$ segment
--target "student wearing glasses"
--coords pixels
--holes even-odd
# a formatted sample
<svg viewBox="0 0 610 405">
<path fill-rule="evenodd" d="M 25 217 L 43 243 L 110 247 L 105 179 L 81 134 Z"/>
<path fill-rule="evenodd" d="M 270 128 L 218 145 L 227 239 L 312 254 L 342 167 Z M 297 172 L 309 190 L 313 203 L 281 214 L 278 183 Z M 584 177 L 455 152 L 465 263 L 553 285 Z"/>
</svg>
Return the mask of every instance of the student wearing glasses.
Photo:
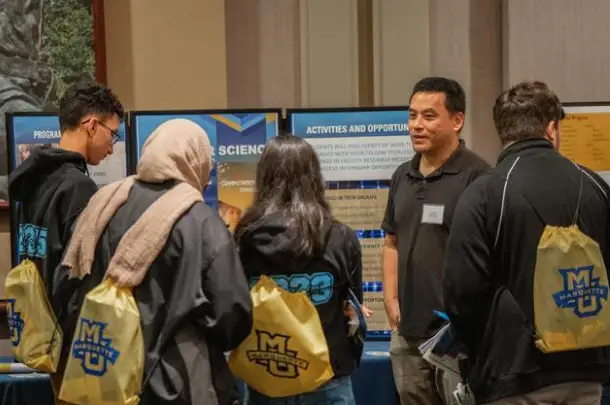
<svg viewBox="0 0 610 405">
<path fill-rule="evenodd" d="M 73 330 L 66 330 L 66 311 L 62 309 L 67 305 L 67 301 L 62 294 L 53 293 L 54 285 L 58 283 L 55 271 L 70 240 L 74 223 L 97 189 L 95 182 L 88 176 L 87 165 L 97 165 L 113 152 L 113 146 L 119 139 L 118 130 L 125 113 L 122 105 L 110 89 L 94 83 L 81 83 L 68 88 L 60 101 L 59 118 L 61 135 L 58 148 L 36 149 L 31 152 L 30 156 L 11 173 L 9 180 L 9 192 L 11 199 L 19 204 L 20 246 L 20 260 L 27 257 L 35 263 L 42 276 L 48 297 L 64 331 L 64 336 L 72 336 Z M 60 371 L 52 377 L 53 387 L 58 395 L 61 378 L 61 360 Z"/>
</svg>

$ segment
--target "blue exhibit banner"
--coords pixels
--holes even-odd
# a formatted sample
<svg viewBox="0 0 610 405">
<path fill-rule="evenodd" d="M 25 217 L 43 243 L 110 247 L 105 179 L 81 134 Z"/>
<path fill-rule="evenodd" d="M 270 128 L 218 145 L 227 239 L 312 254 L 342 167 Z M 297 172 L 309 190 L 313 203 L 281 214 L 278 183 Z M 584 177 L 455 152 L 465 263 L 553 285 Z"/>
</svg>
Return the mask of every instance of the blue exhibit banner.
<svg viewBox="0 0 610 405">
<path fill-rule="evenodd" d="M 58 116 L 53 114 L 45 115 L 38 114 L 34 115 L 10 115 L 8 126 L 10 134 L 8 139 L 12 139 L 12 144 L 7 146 L 12 149 L 13 162 L 9 162 L 12 170 L 21 164 L 35 148 L 49 148 L 58 146 L 61 135 Z M 89 174 L 99 187 L 124 178 L 127 174 L 126 130 L 124 122 L 120 127 L 119 132 L 121 139 L 113 146 L 113 153 L 96 166 L 89 166 Z"/>
<path fill-rule="evenodd" d="M 261 154 L 268 140 L 277 135 L 279 130 L 279 120 L 281 112 L 277 110 L 268 110 L 257 112 L 253 111 L 243 112 L 166 112 L 162 113 L 148 112 L 133 112 L 131 121 L 136 146 L 136 165 L 139 160 L 142 148 L 147 139 L 159 125 L 171 119 L 182 118 L 189 119 L 205 130 L 212 144 L 214 161 L 210 183 L 204 193 L 205 202 L 217 210 L 231 231 L 233 231 L 242 214 L 251 203 L 253 195 L 256 167 Z"/>
<path fill-rule="evenodd" d="M 408 107 L 403 110 L 350 111 L 332 111 L 310 112 L 306 110 L 291 113 L 291 130 L 296 135 L 309 138 L 329 137 L 380 136 L 388 135 L 393 136 L 408 135 L 408 122 L 409 116 Z"/>
<path fill-rule="evenodd" d="M 317 110 L 288 110 L 288 117 L 292 133 L 305 139 L 314 147 L 320 160 L 324 177 L 327 183 L 327 196 L 335 217 L 356 231 L 361 243 L 363 263 L 363 289 L 365 305 L 373 310 L 373 315 L 369 321 L 369 335 L 387 338 L 391 333 L 384 308 L 381 260 L 384 232 L 380 229 L 386 207 L 391 177 L 399 165 L 411 159 L 414 155 L 408 129 L 409 114 L 408 107 L 391 109 Z"/>
<path fill-rule="evenodd" d="M 406 107 L 401 110 L 318 112 L 299 111 L 290 114 L 291 130 L 293 134 L 307 139 L 315 148 L 320 159 L 326 181 L 373 180 L 389 180 L 395 169 L 402 163 L 410 159 L 413 155 L 408 129 L 409 112 Z"/>
</svg>

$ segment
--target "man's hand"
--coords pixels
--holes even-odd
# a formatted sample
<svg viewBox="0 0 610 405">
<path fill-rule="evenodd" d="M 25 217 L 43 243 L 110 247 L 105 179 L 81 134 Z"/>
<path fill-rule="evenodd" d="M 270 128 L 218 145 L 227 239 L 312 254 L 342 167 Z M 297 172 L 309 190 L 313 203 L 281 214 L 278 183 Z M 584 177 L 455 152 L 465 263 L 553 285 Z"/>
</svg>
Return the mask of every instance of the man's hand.
<svg viewBox="0 0 610 405">
<path fill-rule="evenodd" d="M 397 331 L 400 323 L 400 311 L 398 301 L 397 299 L 392 299 L 384 301 L 385 310 L 387 315 L 391 330 Z"/>
<path fill-rule="evenodd" d="M 346 301 L 344 307 L 344 316 L 349 317 L 353 317 L 357 316 L 357 314 L 354 308 Z M 361 305 L 362 313 L 365 318 L 371 318 L 369 317 L 373 315 L 373 310 L 363 304 Z"/>
<path fill-rule="evenodd" d="M 374 311 L 366 306 L 364 305 L 362 305 L 362 310 L 364 315 L 367 319 L 371 317 L 373 315 Z"/>
</svg>

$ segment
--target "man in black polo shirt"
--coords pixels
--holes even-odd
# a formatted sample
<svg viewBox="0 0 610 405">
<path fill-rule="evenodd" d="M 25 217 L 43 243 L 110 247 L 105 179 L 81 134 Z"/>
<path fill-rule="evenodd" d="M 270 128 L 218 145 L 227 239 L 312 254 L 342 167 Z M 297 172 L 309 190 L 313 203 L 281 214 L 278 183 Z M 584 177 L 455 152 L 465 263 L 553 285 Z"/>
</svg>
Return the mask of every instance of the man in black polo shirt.
<svg viewBox="0 0 610 405">
<path fill-rule="evenodd" d="M 490 167 L 486 162 L 465 147 L 459 136 L 464 123 L 465 95 L 461 86 L 454 80 L 438 77 L 430 77 L 421 80 L 414 86 L 410 102 L 409 130 L 415 157 L 397 168 L 393 175 L 382 229 L 386 232 L 383 254 L 383 286 L 385 307 L 393 333 L 390 352 L 396 385 L 403 405 L 419 404 L 424 405 L 440 405 L 453 388 L 443 388 L 441 374 L 420 356 L 418 346 L 436 332 L 443 322 L 433 311 L 443 309 L 441 280 L 445 245 L 449 234 L 454 208 L 461 194 L 472 181 Z"/>
</svg>

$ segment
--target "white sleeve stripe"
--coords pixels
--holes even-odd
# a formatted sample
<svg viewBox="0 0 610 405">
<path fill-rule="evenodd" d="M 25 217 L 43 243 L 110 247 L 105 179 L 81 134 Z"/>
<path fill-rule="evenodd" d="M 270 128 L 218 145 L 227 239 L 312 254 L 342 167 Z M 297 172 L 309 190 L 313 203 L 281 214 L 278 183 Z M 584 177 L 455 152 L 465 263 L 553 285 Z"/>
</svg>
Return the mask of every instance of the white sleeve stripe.
<svg viewBox="0 0 610 405">
<path fill-rule="evenodd" d="M 501 227 L 502 223 L 505 204 L 506 195 L 508 183 L 510 176 L 520 158 L 521 157 L 517 157 L 517 158 L 512 165 L 509 170 L 506 177 L 503 189 L 500 215 L 494 245 L 495 248 L 497 244 L 500 236 Z"/>
<path fill-rule="evenodd" d="M 593 182 L 606 198 L 608 198 L 608 196 L 601 185 L 600 185 L 598 181 L 585 170 L 579 167 L 580 170 Z"/>
</svg>

